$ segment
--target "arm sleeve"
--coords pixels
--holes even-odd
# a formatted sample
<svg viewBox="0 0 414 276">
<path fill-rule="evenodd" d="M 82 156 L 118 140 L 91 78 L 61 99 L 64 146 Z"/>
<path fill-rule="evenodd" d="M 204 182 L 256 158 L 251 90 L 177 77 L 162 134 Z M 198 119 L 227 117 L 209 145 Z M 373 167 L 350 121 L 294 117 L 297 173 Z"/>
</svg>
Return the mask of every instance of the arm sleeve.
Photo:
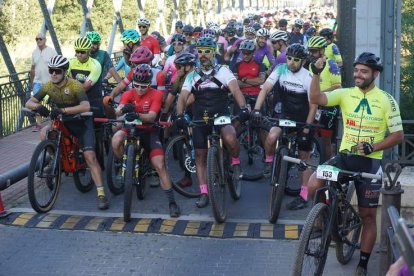
<svg viewBox="0 0 414 276">
<path fill-rule="evenodd" d="M 88 98 L 86 94 L 82 84 L 78 82 L 77 82 L 75 86 L 74 84 L 74 87 L 78 93 L 76 95 L 79 102 L 79 103 L 83 101 L 88 101 Z"/>
<path fill-rule="evenodd" d="M 345 90 L 343 89 L 336 89 L 336 90 L 329 92 L 325 92 L 326 98 L 327 96 L 327 102 L 326 106 L 331 106 L 340 105 L 341 103 L 341 97 L 343 92 L 344 94 Z"/>
<path fill-rule="evenodd" d="M 121 81 L 125 86 L 127 86 L 132 82 L 132 78 L 133 70 L 130 70 L 126 77 Z"/>
<path fill-rule="evenodd" d="M 392 133 L 398 131 L 403 130 L 399 107 L 395 100 L 391 95 L 387 94 L 388 100 L 387 104 L 385 104 L 385 116 L 388 128 L 391 134 Z"/>
<path fill-rule="evenodd" d="M 43 98 L 47 95 L 46 90 L 44 87 L 44 85 L 39 89 L 38 93 L 37 93 L 32 96 L 38 100 L 38 101 L 42 101 Z"/>
<path fill-rule="evenodd" d="M 91 81 L 93 86 L 97 81 L 98 81 L 102 71 L 102 68 L 100 64 L 97 60 L 93 59 L 92 60 L 92 61 L 94 64 L 92 69 L 89 75 L 86 80 L 87 81 Z"/>
</svg>

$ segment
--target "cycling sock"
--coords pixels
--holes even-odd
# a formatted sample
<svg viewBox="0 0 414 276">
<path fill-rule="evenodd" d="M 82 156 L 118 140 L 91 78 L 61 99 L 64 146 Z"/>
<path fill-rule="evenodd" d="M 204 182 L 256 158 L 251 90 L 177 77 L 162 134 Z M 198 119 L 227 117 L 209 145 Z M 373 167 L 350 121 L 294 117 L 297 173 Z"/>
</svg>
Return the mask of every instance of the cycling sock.
<svg viewBox="0 0 414 276">
<path fill-rule="evenodd" d="M 200 184 L 199 187 L 200 185 L 200 190 L 202 194 L 208 194 L 208 188 L 207 184 Z"/>
<path fill-rule="evenodd" d="M 240 163 L 240 157 L 234 158 L 233 156 L 232 158 L 231 165 L 241 164 Z"/>
<path fill-rule="evenodd" d="M 105 196 L 104 187 L 102 186 L 96 186 L 97 188 L 98 197 L 101 196 Z"/>
<path fill-rule="evenodd" d="M 358 266 L 363 267 L 361 268 L 367 269 L 367 266 L 370 256 L 371 253 L 367 253 L 362 251 L 360 251 L 360 260 Z"/>
<path fill-rule="evenodd" d="M 303 186 L 302 184 L 300 193 L 299 195 L 306 201 L 307 201 L 308 191 L 308 187 L 304 185 Z"/>
<path fill-rule="evenodd" d="M 169 203 L 175 203 L 175 199 L 174 195 L 173 190 L 171 187 L 170 189 L 164 190 L 165 193 L 168 199 Z"/>
<path fill-rule="evenodd" d="M 273 155 L 266 155 L 265 162 L 265 163 L 269 163 L 273 162 Z"/>
</svg>

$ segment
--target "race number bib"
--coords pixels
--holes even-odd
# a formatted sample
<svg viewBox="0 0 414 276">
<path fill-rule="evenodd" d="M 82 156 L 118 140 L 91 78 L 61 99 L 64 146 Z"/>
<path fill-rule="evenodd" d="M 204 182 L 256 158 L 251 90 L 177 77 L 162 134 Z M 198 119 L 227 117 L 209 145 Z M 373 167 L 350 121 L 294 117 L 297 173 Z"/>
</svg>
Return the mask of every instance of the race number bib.
<svg viewBox="0 0 414 276">
<path fill-rule="evenodd" d="M 128 125 L 142 125 L 142 121 L 138 119 L 135 120 L 130 122 L 129 121 L 125 121 L 125 124 Z"/>
<path fill-rule="evenodd" d="M 290 127 L 296 127 L 296 122 L 294 121 L 289 120 L 285 119 L 280 119 L 279 122 L 279 126 Z"/>
<path fill-rule="evenodd" d="M 318 109 L 315 115 L 315 120 L 319 121 L 321 117 L 322 111 L 323 110 Z"/>
<path fill-rule="evenodd" d="M 317 168 L 317 178 L 319 179 L 323 179 L 333 181 L 337 181 L 340 170 L 340 169 L 337 168 L 333 166 L 327 165 L 319 165 Z"/>
<path fill-rule="evenodd" d="M 229 116 L 221 116 L 214 119 L 214 125 L 224 125 L 231 124 L 231 120 Z"/>
</svg>

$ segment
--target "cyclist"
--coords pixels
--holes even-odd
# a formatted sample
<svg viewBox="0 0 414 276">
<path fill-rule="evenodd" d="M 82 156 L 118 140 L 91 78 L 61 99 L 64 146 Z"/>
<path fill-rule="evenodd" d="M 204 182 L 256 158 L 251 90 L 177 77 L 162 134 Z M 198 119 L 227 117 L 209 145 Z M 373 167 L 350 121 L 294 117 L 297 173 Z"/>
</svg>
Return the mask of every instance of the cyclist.
<svg viewBox="0 0 414 276">
<path fill-rule="evenodd" d="M 279 30 L 287 32 L 287 28 L 288 22 L 286 19 L 283 18 L 279 20 L 278 23 Z"/>
<path fill-rule="evenodd" d="M 56 55 L 49 60 L 48 65 L 51 80 L 41 87 L 38 93 L 31 97 L 26 104 L 26 107 L 32 109 L 42 116 L 46 117 L 50 115 L 52 119 L 56 118 L 59 114 L 77 114 L 90 111 L 90 106 L 89 101 L 82 84 L 75 80 L 67 77 L 67 72 L 69 67 L 69 63 L 68 59 L 60 55 Z M 105 195 L 102 176 L 102 172 L 96 157 L 95 150 L 95 135 L 93 127 L 93 122 L 90 116 L 81 121 L 71 122 L 64 122 L 65 125 L 72 134 L 79 139 L 83 147 L 83 152 L 86 162 L 91 170 L 91 175 L 97 189 L 98 199 L 98 208 L 104 210 L 109 208 L 109 202 Z M 57 108 L 50 111 L 39 102 L 47 95 Z M 40 134 L 41 140 L 45 140 L 47 131 L 50 129 L 50 125 L 43 127 Z"/>
<path fill-rule="evenodd" d="M 195 99 L 192 110 L 193 114 L 193 119 L 199 120 L 207 116 L 212 118 L 215 114 L 222 115 L 229 115 L 228 104 L 228 91 L 230 90 L 241 110 L 240 117 L 240 121 L 245 121 L 248 117 L 248 112 L 244 98 L 233 74 L 227 67 L 214 64 L 214 53 L 217 46 L 215 40 L 210 37 L 201 37 L 197 42 L 198 57 L 200 61 L 200 67 L 187 75 L 177 103 L 177 118 L 176 123 L 177 127 L 185 127 L 186 121 L 183 114 L 186 102 L 192 92 Z M 207 206 L 209 201 L 208 196 L 206 170 L 207 144 L 207 137 L 211 128 L 207 126 L 193 128 L 193 143 L 196 150 L 196 165 L 197 175 L 202 195 L 196 204 L 200 208 Z M 232 162 L 233 178 L 238 179 L 240 175 L 240 157 L 239 159 L 240 147 L 236 135 L 235 128 L 231 125 L 227 125 L 221 128 L 221 134 L 224 142 L 232 157 Z"/>
<path fill-rule="evenodd" d="M 194 31 L 194 27 L 193 27 L 190 25 L 185 25 L 183 29 L 183 34 L 185 38 L 185 44 L 184 51 L 190 53 L 195 54 L 196 52 L 195 46 L 195 42 L 193 38 Z M 202 29 L 201 31 L 200 29 L 200 35 L 201 33 Z"/>
<path fill-rule="evenodd" d="M 297 43 L 290 45 L 287 49 L 287 64 L 282 64 L 278 65 L 265 82 L 256 102 L 255 108 L 252 112 L 252 122 L 260 126 L 262 117 L 260 109 L 267 95 L 275 85 L 275 91 L 278 92 L 282 106 L 281 118 L 285 118 L 300 122 L 313 123 L 317 106 L 309 103 L 308 97 L 311 78 L 309 71 L 303 67 L 308 55 L 308 53 L 303 45 Z M 270 174 L 271 164 L 273 160 L 275 144 L 282 131 L 279 127 L 264 124 L 263 128 L 269 132 L 264 143 L 265 155 L 266 153 L 265 162 L 264 175 L 268 177 Z M 309 128 L 305 128 L 301 129 L 295 129 L 298 133 L 298 139 L 299 157 L 304 160 L 309 159 L 312 146 L 310 138 L 312 134 Z M 288 204 L 286 208 L 295 210 L 306 207 L 306 201 L 299 199 L 305 196 L 304 191 L 301 191 L 301 196 Z M 311 173 L 309 170 L 300 173 L 300 180 L 303 186 L 305 186 Z"/>
<path fill-rule="evenodd" d="M 304 36 L 301 32 L 301 30 L 304 24 L 304 22 L 303 20 L 299 18 L 294 21 L 294 26 L 292 31 L 290 34 L 290 44 L 299 43 L 299 44 L 304 45 Z"/>
<path fill-rule="evenodd" d="M 271 68 L 272 71 L 278 65 L 282 63 L 287 63 L 286 50 L 288 46 L 287 47 L 288 36 L 287 32 L 283 31 L 276 31 L 270 35 L 270 39 L 272 44 L 274 56 L 276 57 L 274 62 Z"/>
<path fill-rule="evenodd" d="M 152 63 L 153 66 L 157 66 L 158 62 L 159 62 L 161 57 L 160 52 L 160 46 L 157 39 L 150 35 L 149 34 L 150 20 L 146 18 L 138 18 L 137 21 L 138 28 L 141 35 L 141 46 L 145 46 L 149 49 L 150 49 L 154 56 Z"/>
<path fill-rule="evenodd" d="M 270 33 L 271 29 L 272 31 L 273 25 L 272 21 L 268 19 L 268 20 L 265 21 L 263 27 L 266 28 Z"/>
<path fill-rule="evenodd" d="M 184 24 L 181 20 L 177 20 L 179 21 L 176 21 L 175 26 L 175 33 L 169 37 L 168 37 L 167 41 L 166 41 L 169 46 L 172 42 L 172 38 L 174 37 L 174 35 L 178 34 L 182 34 L 183 32 Z"/>
<path fill-rule="evenodd" d="M 150 87 L 151 82 L 153 75 L 151 66 L 147 64 L 139 64 L 133 71 L 133 89 L 126 91 L 121 97 L 120 103 L 116 110 L 117 115 L 125 114 L 125 119 L 128 121 L 140 120 L 144 123 L 151 123 L 155 122 L 160 112 L 163 98 L 163 92 L 154 89 Z M 169 202 L 170 217 L 178 217 L 180 214 L 180 209 L 175 200 L 173 191 L 171 181 L 166 171 L 164 159 L 164 152 L 163 147 L 159 139 L 157 130 L 150 127 L 146 129 L 143 129 L 140 135 L 141 141 L 148 154 L 152 165 L 157 172 L 160 178 L 161 186 L 167 197 Z M 124 150 L 124 141 L 127 134 L 125 129 L 121 129 L 115 133 L 112 139 L 112 145 L 115 155 L 121 160 Z"/>
<path fill-rule="evenodd" d="M 257 47 L 254 55 L 254 59 L 257 63 L 262 64 L 266 67 L 267 71 L 275 61 L 275 59 L 273 55 L 271 47 L 267 44 L 267 41 L 270 35 L 270 33 L 267 29 L 263 28 L 260 28 L 256 33 L 256 37 L 257 37 L 256 41 Z"/>
<path fill-rule="evenodd" d="M 100 78 L 103 81 L 107 81 L 111 75 L 114 79 L 115 79 L 118 84 L 121 80 L 121 78 L 115 69 L 112 63 L 111 59 L 109 55 L 106 51 L 100 50 L 101 40 L 101 36 L 98 32 L 94 31 L 90 31 L 92 32 L 87 32 L 86 37 L 92 42 L 92 46 L 90 52 L 90 56 L 95 59 L 100 63 L 102 68 L 102 72 Z"/>
<path fill-rule="evenodd" d="M 141 37 L 139 33 L 136 30 L 132 29 L 126 29 L 121 35 L 121 39 L 119 39 L 123 42 L 124 48 L 129 50 L 125 52 L 124 57 L 126 61 L 129 61 L 129 56 L 125 56 L 125 54 L 132 54 L 140 45 Z"/>
<path fill-rule="evenodd" d="M 325 28 L 320 31 L 319 35 L 325 38 L 326 39 L 328 44 L 325 50 L 325 54 L 329 60 L 330 59 L 335 60 L 339 67 L 342 67 L 343 63 L 341 54 L 339 49 L 337 45 L 333 42 L 334 40 L 334 34 L 332 30 L 328 28 Z"/>
<path fill-rule="evenodd" d="M 378 174 L 382 173 L 381 164 L 384 149 L 390 148 L 403 142 L 404 136 L 399 108 L 397 103 L 391 95 L 377 87 L 374 81 L 379 75 L 383 68 L 380 58 L 373 53 L 363 52 L 354 61 L 354 75 L 355 87 L 339 89 L 326 93 L 321 93 L 320 84 L 321 75 L 326 58 L 321 58 L 311 65 L 312 70 L 314 74 L 312 78 L 310 92 L 310 101 L 315 104 L 331 106 L 339 105 L 341 109 L 344 127 L 344 132 L 340 148 L 340 153 L 334 158 L 330 159 L 327 163 L 341 169 Z M 374 180 L 362 180 L 355 183 L 357 193 L 359 212 L 362 222 L 362 227 L 360 251 L 360 259 L 354 275 L 367 275 L 367 264 L 376 240 L 376 211 L 380 194 L 381 182 Z M 308 183 L 308 194 L 311 199 L 317 188 L 323 185 L 323 181 L 316 178 L 314 173 Z M 387 130 L 389 135 L 386 137 Z"/>
<path fill-rule="evenodd" d="M 325 126 L 318 130 L 325 149 L 325 154 L 328 159 L 332 156 L 332 143 L 331 141 L 337 125 L 336 120 L 339 111 L 337 106 L 333 106 L 329 107 L 321 107 L 317 112 L 315 119 Z M 329 92 L 341 87 L 341 76 L 339 67 L 334 60 L 327 58 L 327 65 L 321 73 L 320 84 L 321 92 Z M 324 56 L 325 49 L 326 49 L 327 42 L 322 36 L 314 36 L 309 40 L 307 45 L 310 56 L 310 60 L 314 61 Z M 309 65 L 304 67 L 310 70 Z"/>
<path fill-rule="evenodd" d="M 90 103 L 91 109 L 95 117 L 105 117 L 103 109 L 102 98 L 102 83 L 100 78 L 101 76 L 102 68 L 99 62 L 95 59 L 91 57 L 89 53 L 92 46 L 92 42 L 86 37 L 81 37 L 76 39 L 74 45 L 75 53 L 76 53 L 74 58 L 70 59 L 69 63 L 69 67 L 68 74 L 74 79 L 82 83 L 85 91 L 88 97 Z"/>
<path fill-rule="evenodd" d="M 171 82 L 175 82 L 174 81 L 176 77 L 176 69 L 174 65 L 174 61 L 176 57 L 177 56 L 181 53 L 183 52 L 185 40 L 184 36 L 180 34 L 176 34 L 171 38 L 171 43 L 172 47 L 170 47 L 169 51 L 169 55 L 165 62 L 164 69 L 162 70 L 166 72 L 171 71 Z"/>
</svg>

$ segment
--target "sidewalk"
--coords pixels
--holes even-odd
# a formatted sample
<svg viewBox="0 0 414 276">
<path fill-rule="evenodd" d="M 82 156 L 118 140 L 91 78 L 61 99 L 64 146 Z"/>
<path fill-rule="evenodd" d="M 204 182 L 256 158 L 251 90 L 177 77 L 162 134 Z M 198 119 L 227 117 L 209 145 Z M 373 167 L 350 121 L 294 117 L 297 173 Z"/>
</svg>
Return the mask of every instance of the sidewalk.
<svg viewBox="0 0 414 276">
<path fill-rule="evenodd" d="M 3 174 L 16 167 L 30 161 L 31 156 L 36 146 L 40 142 L 39 132 L 33 132 L 31 127 L 1 139 L 0 140 L 0 174 Z M 13 184 L 5 190 L 1 191 L 3 202 L 6 209 L 12 207 L 14 201 L 24 195 L 27 191 L 27 182 L 26 178 L 18 182 Z"/>
</svg>

